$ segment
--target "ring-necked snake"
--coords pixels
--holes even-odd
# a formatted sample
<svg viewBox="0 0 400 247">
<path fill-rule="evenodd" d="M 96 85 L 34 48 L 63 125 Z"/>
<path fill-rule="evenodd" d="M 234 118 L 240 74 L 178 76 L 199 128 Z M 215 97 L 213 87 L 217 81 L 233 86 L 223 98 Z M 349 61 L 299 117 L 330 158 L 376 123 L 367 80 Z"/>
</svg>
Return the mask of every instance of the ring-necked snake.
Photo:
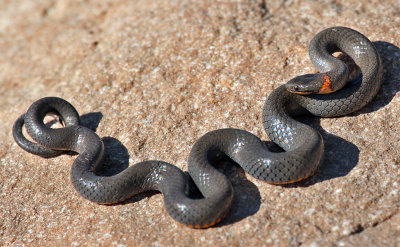
<svg viewBox="0 0 400 247">
<path fill-rule="evenodd" d="M 282 184 L 296 182 L 313 175 L 322 161 L 324 150 L 323 139 L 317 131 L 310 127 L 293 119 L 295 115 L 307 113 L 322 117 L 341 116 L 361 109 L 376 95 L 381 85 L 382 69 L 380 57 L 374 45 L 364 36 L 358 32 L 344 27 L 333 27 L 318 33 L 311 42 L 309 50 L 311 61 L 321 73 L 296 77 L 286 84 L 275 89 L 268 98 L 263 109 L 263 125 L 270 139 L 286 151 L 278 153 L 269 151 L 263 141 L 247 131 L 236 129 L 219 129 L 207 133 L 196 142 L 190 153 L 188 167 L 190 175 L 204 197 L 200 199 L 191 199 L 185 193 L 188 185 L 186 174 L 171 164 L 161 161 L 146 161 L 136 164 L 113 176 L 103 177 L 96 174 L 102 162 L 104 148 L 102 140 L 91 130 L 80 125 L 79 115 L 71 104 L 62 99 L 53 97 L 43 98 L 33 103 L 26 113 L 17 120 L 13 128 L 13 134 L 16 141 L 24 150 L 45 157 L 52 157 L 60 154 L 65 150 L 72 150 L 79 154 L 73 164 L 71 174 L 71 180 L 76 190 L 86 199 L 101 204 L 121 202 L 147 190 L 157 190 L 163 193 L 167 212 L 177 221 L 194 228 L 206 228 L 219 222 L 228 212 L 234 194 L 230 181 L 212 165 L 217 160 L 226 156 L 237 163 L 250 175 L 272 184 Z M 330 54 L 340 50 L 349 55 L 361 70 L 361 77 L 346 84 L 349 72 L 346 65 L 339 59 Z M 55 113 L 61 117 L 65 128 L 53 129 L 42 123 L 47 113 Z M 30 142 L 21 134 L 24 123 L 28 133 L 37 143 Z"/>
</svg>

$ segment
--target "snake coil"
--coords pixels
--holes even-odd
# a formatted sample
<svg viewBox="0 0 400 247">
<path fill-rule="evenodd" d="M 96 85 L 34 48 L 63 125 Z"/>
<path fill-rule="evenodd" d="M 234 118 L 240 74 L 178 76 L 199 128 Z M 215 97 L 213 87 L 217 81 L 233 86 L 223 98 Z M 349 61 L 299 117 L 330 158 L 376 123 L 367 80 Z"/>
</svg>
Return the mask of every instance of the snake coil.
<svg viewBox="0 0 400 247">
<path fill-rule="evenodd" d="M 250 175 L 272 184 L 293 183 L 313 175 L 322 161 L 324 150 L 324 144 L 321 135 L 309 126 L 294 120 L 292 116 L 307 113 L 322 117 L 342 116 L 360 109 L 368 103 L 377 93 L 381 85 L 382 69 L 380 57 L 373 44 L 364 36 L 358 32 L 344 27 L 333 27 L 325 30 L 316 35 L 310 45 L 310 57 L 313 63 L 321 73 L 317 74 L 300 76 L 274 90 L 266 101 L 263 110 L 263 125 L 270 139 L 286 151 L 279 153 L 270 152 L 260 139 L 247 131 L 236 129 L 221 129 L 208 132 L 197 141 L 190 152 L 188 164 L 189 174 L 205 198 L 191 199 L 185 193 L 188 185 L 186 175 L 177 167 L 162 161 L 146 161 L 136 164 L 113 176 L 105 177 L 96 174 L 102 164 L 104 149 L 103 142 L 95 132 L 81 125 L 78 113 L 72 105 L 63 99 L 52 97 L 43 98 L 33 103 L 25 114 L 18 118 L 13 127 L 14 139 L 21 148 L 31 153 L 45 157 L 53 157 L 61 154 L 66 150 L 72 150 L 79 154 L 73 164 L 71 170 L 71 180 L 78 193 L 88 200 L 101 204 L 121 202 L 146 190 L 157 190 L 163 193 L 166 211 L 177 221 L 194 228 L 206 228 L 218 223 L 229 211 L 233 196 L 233 190 L 230 181 L 212 165 L 218 157 L 227 156 L 238 164 Z M 330 54 L 336 51 L 341 51 L 349 55 L 361 70 L 361 77 L 346 84 L 349 71 L 343 62 Z M 42 121 L 48 113 L 56 113 L 63 120 L 64 128 L 54 129 L 46 126 Z M 28 133 L 36 143 L 28 141 L 21 132 L 24 123 Z M 308 94 L 316 91 L 321 94 Z"/>
</svg>

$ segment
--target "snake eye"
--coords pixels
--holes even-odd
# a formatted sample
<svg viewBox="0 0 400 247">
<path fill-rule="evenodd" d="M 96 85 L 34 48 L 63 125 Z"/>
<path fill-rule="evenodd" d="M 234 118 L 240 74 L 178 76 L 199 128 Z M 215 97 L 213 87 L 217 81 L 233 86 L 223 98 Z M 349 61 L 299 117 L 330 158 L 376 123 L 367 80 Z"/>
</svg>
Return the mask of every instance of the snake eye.
<svg viewBox="0 0 400 247">
<path fill-rule="evenodd" d="M 294 91 L 299 91 L 299 86 L 294 86 L 293 90 L 294 88 Z"/>
</svg>

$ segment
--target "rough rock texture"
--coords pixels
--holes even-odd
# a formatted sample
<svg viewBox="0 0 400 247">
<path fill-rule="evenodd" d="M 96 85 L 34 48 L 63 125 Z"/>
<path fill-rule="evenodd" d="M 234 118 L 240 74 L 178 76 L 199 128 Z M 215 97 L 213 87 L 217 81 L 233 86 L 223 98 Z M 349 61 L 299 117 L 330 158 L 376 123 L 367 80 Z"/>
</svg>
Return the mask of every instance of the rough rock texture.
<svg viewBox="0 0 400 247">
<path fill-rule="evenodd" d="M 264 246 L 400 246 L 399 186 L 400 114 L 400 2 L 395 0 L 381 1 L 306 1 L 172 1 L 126 0 L 92 1 L 64 0 L 22 1 L 0 0 L 0 245 L 32 245 L 39 246 L 76 245 L 125 246 L 190 246 Z M 71 102 L 83 116 L 83 123 L 97 129 L 97 133 L 105 140 L 108 166 L 124 167 L 146 159 L 162 159 L 186 170 L 189 151 L 196 140 L 210 130 L 226 127 L 243 128 L 267 140 L 261 124 L 261 111 L 264 101 L 273 89 L 297 75 L 315 71 L 308 58 L 308 43 L 317 32 L 334 25 L 344 25 L 358 30 L 374 41 L 383 58 L 385 70 L 383 86 L 376 99 L 360 112 L 341 118 L 315 119 L 310 122 L 322 132 L 326 145 L 325 163 L 314 177 L 296 185 L 274 186 L 256 180 L 235 167 L 225 169 L 235 188 L 234 206 L 224 223 L 206 230 L 193 230 L 175 223 L 165 211 L 161 194 L 149 193 L 134 198 L 128 203 L 111 206 L 100 206 L 85 200 L 75 192 L 69 178 L 69 168 L 76 156 L 65 155 L 50 159 L 37 157 L 23 151 L 14 143 L 11 132 L 12 123 L 35 100 L 45 96 L 60 96 Z"/>
</svg>

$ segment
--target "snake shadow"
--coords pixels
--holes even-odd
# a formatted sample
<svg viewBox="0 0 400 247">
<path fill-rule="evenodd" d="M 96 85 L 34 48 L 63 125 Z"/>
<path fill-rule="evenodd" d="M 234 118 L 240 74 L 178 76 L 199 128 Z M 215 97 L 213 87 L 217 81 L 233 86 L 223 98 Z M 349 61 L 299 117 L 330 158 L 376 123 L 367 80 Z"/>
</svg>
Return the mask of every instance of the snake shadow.
<svg viewBox="0 0 400 247">
<path fill-rule="evenodd" d="M 125 146 L 121 142 L 116 139 L 112 137 L 103 137 L 102 140 L 104 144 L 104 157 L 103 164 L 98 171 L 98 175 L 105 176 L 112 176 L 121 172 L 129 167 L 129 153 Z M 95 132 L 96 131 L 103 116 L 101 112 L 94 112 L 85 114 L 80 117 L 81 121 L 81 125 L 86 127 L 90 129 Z"/>
<path fill-rule="evenodd" d="M 380 55 L 382 60 L 383 70 L 383 82 L 381 88 L 378 93 L 374 100 L 365 107 L 358 111 L 349 115 L 351 116 L 356 116 L 361 114 L 373 112 L 378 110 L 384 107 L 390 103 L 394 97 L 400 90 L 400 48 L 388 42 L 382 41 L 375 41 L 373 43 L 377 49 Z"/>
<path fill-rule="evenodd" d="M 320 123 L 321 119 L 317 117 L 304 116 L 295 118 L 297 120 L 312 127 L 320 133 L 324 141 L 325 151 L 322 164 L 319 167 L 315 174 L 309 178 L 296 183 L 281 185 L 280 186 L 288 188 L 301 187 L 307 187 L 328 180 L 345 176 L 358 164 L 360 151 L 356 145 L 336 135 L 329 133 L 322 128 Z"/>
<path fill-rule="evenodd" d="M 232 185 L 234 194 L 231 207 L 226 218 L 212 228 L 216 228 L 232 224 L 241 220 L 254 214 L 259 210 L 261 203 L 261 196 L 258 187 L 246 178 L 246 173 L 238 164 L 222 153 L 220 153 L 222 158 L 218 161 L 212 161 L 213 166 L 226 176 L 230 181 Z M 189 191 L 185 192 L 191 199 L 197 199 L 204 198 L 194 183 L 189 174 L 185 172 L 188 178 L 189 184 Z"/>
<path fill-rule="evenodd" d="M 249 180 L 247 179 L 245 171 L 235 162 L 230 159 L 226 157 L 224 160 L 222 160 L 214 165 L 217 169 L 226 175 L 232 184 L 234 193 L 234 195 L 230 211 L 224 220 L 220 223 L 213 227 L 220 227 L 238 222 L 258 212 L 261 204 L 261 197 L 260 192 L 257 186 Z"/>
<path fill-rule="evenodd" d="M 90 113 L 84 114 L 80 116 L 81 125 L 86 127 L 90 129 L 95 132 L 96 132 L 97 129 L 100 122 L 103 117 L 103 114 L 100 112 L 92 112 Z"/>
</svg>

